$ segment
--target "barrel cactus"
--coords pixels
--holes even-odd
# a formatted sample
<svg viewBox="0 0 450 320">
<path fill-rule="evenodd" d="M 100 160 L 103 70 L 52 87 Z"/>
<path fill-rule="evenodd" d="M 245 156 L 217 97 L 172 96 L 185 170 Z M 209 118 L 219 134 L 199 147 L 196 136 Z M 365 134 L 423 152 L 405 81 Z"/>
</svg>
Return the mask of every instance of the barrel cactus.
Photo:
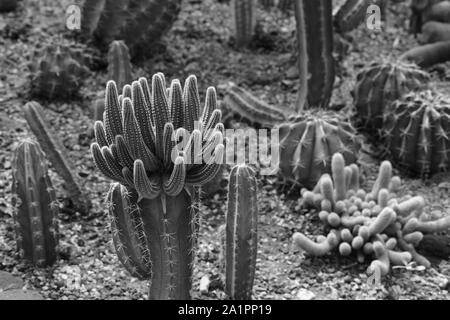
<svg viewBox="0 0 450 320">
<path fill-rule="evenodd" d="M 97 168 L 105 175 L 123 185 L 128 191 L 128 198 L 124 199 L 120 194 L 126 192 L 118 186 L 111 188 L 108 207 L 115 207 L 117 200 L 130 211 L 135 209 L 139 214 L 143 224 L 139 231 L 130 223 L 126 233 L 141 232 L 146 235 L 147 241 L 142 243 L 141 253 L 148 251 L 151 259 L 151 271 L 144 268 L 144 276 L 151 273 L 150 299 L 190 299 L 191 278 L 195 244 L 198 228 L 199 188 L 213 179 L 220 170 L 224 155 L 223 136 L 221 120 L 221 111 L 217 109 L 216 92 L 212 87 L 207 90 L 205 105 L 202 112 L 195 75 L 188 77 L 183 88 L 178 80 L 173 80 L 168 89 L 163 75 L 159 73 L 153 76 L 150 88 L 145 77 L 133 82 L 131 86 L 131 94 L 125 91 L 120 97 L 116 85 L 113 81 L 108 82 L 106 89 L 104 120 L 95 122 L 95 132 L 96 142 L 92 144 L 91 151 Z M 150 267 L 144 263 L 140 259 L 142 266 Z"/>
<path fill-rule="evenodd" d="M 450 167 L 450 97 L 439 94 L 429 90 L 416 93 L 411 93 L 392 103 L 389 111 L 384 114 L 383 134 L 388 152 L 396 164 L 408 173 L 413 175 L 426 176 L 439 172 L 449 171 Z"/>
</svg>

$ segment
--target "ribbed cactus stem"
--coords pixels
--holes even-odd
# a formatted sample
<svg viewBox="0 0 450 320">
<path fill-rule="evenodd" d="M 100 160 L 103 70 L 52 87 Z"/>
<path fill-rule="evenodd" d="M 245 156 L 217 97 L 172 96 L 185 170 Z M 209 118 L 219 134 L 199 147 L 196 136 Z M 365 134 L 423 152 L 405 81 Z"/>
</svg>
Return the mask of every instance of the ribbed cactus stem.
<svg viewBox="0 0 450 320">
<path fill-rule="evenodd" d="M 129 50 L 124 41 L 120 40 L 116 40 L 110 43 L 108 54 L 108 80 L 114 80 L 120 89 L 127 84 L 131 84 L 132 80 L 133 80 Z"/>
<path fill-rule="evenodd" d="M 257 181 L 253 169 L 245 165 L 239 165 L 232 168 L 230 175 L 226 223 L 226 281 L 225 290 L 228 296 L 232 299 L 239 300 L 251 298 L 253 284 L 256 266 L 257 244 L 257 222 L 258 218 L 257 195 Z"/>
<path fill-rule="evenodd" d="M 344 200 L 346 196 L 347 189 L 346 188 L 345 165 L 345 160 L 341 153 L 335 153 L 332 157 L 331 167 L 333 180 L 335 189 L 335 193 L 336 201 Z"/>
<path fill-rule="evenodd" d="M 44 156 L 38 144 L 29 140 L 23 140 L 18 146 L 14 153 L 13 166 L 13 180 L 12 184 L 13 200 L 13 205 L 16 209 L 14 215 L 16 222 L 17 244 L 22 257 L 30 263 L 39 266 L 49 266 L 55 263 L 57 259 L 58 231 L 58 225 L 57 221 L 58 207 L 55 192 L 48 175 Z"/>
<path fill-rule="evenodd" d="M 247 46 L 251 42 L 253 35 L 256 23 L 256 0 L 232 0 L 232 13 L 235 30 L 236 45 L 239 47 Z"/>
<path fill-rule="evenodd" d="M 339 9 L 334 16 L 334 23 L 336 27 L 339 32 L 348 32 L 354 29 L 364 22 L 366 15 L 368 6 L 371 4 L 371 0 L 347 0 Z"/>
</svg>

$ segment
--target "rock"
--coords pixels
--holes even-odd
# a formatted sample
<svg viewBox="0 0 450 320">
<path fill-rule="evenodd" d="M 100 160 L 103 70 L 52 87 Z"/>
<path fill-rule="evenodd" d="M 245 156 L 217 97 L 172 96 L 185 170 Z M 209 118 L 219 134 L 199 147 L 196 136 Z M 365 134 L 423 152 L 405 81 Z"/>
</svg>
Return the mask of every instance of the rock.
<svg viewBox="0 0 450 320">
<path fill-rule="evenodd" d="M 2 292 L 0 292 L 0 300 L 44 300 L 43 298 L 38 292 L 30 290 L 14 289 L 13 290 L 9 290 Z"/>
<path fill-rule="evenodd" d="M 297 292 L 296 297 L 299 300 L 312 300 L 317 296 L 314 293 L 306 289 L 301 289 Z"/>
<path fill-rule="evenodd" d="M 24 284 L 21 278 L 19 278 L 14 276 L 9 273 L 4 271 L 0 271 L 0 291 L 4 291 L 23 288 Z"/>
</svg>

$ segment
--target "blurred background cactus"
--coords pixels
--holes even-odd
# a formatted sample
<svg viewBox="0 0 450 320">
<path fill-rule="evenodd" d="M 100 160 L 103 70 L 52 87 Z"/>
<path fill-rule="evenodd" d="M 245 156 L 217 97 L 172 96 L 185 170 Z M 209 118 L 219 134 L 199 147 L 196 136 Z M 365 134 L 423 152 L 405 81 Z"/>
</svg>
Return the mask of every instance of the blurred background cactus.
<svg viewBox="0 0 450 320">
<path fill-rule="evenodd" d="M 127 84 L 131 84 L 133 78 L 129 50 L 124 41 L 116 40 L 111 42 L 108 53 L 108 80 L 114 80 L 120 89 Z"/>
<path fill-rule="evenodd" d="M 241 47 L 248 46 L 252 39 L 255 30 L 257 14 L 256 0 L 231 0 L 231 8 L 233 20 L 234 29 L 235 33 L 235 39 L 237 47 Z"/>
<path fill-rule="evenodd" d="M 14 10 L 17 8 L 19 0 L 0 0 L 0 12 L 9 12 Z"/>
</svg>

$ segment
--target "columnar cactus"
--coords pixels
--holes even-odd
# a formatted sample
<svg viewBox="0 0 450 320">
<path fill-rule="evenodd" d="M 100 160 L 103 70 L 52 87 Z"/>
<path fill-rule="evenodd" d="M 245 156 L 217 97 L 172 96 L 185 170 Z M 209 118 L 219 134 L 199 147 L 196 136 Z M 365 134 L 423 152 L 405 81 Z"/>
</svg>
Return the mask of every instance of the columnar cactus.
<svg viewBox="0 0 450 320">
<path fill-rule="evenodd" d="M 0 0 L 0 12 L 9 12 L 15 10 L 18 4 L 18 0 Z"/>
<path fill-rule="evenodd" d="M 172 25 L 176 19 L 181 7 L 181 0 L 87 0 L 83 6 L 82 15 L 82 33 L 86 39 L 94 38 L 99 45 L 106 47 L 111 41 L 120 39 L 124 40 L 134 57 L 144 54 L 151 48 Z"/>
<path fill-rule="evenodd" d="M 82 78 L 89 71 L 81 62 L 82 59 L 78 52 L 72 52 L 69 47 L 61 45 L 49 45 L 42 50 L 42 54 L 39 54 L 31 66 L 33 72 L 32 85 L 32 91 L 34 95 L 48 99 L 66 99 L 76 95 L 82 83 Z"/>
<path fill-rule="evenodd" d="M 54 264 L 57 259 L 58 231 L 58 225 L 57 221 L 58 207 L 56 200 L 55 191 L 49 178 L 44 156 L 38 144 L 30 140 L 25 140 L 20 142 L 14 153 L 13 166 L 13 179 L 12 183 L 13 205 L 16 209 L 14 215 L 16 222 L 17 245 L 22 257 L 34 265 L 42 267 Z"/>
<path fill-rule="evenodd" d="M 387 62 L 376 62 L 372 63 L 361 71 L 357 76 L 354 94 L 354 102 L 356 110 L 357 122 L 359 127 L 371 134 L 378 134 L 382 124 L 382 117 L 389 103 L 399 98 L 403 95 L 424 85 L 429 81 L 429 75 L 414 65 L 406 62 L 401 61 Z"/>
<path fill-rule="evenodd" d="M 86 214 L 90 206 L 90 202 L 86 196 L 82 191 L 79 180 L 75 175 L 75 166 L 66 155 L 65 147 L 54 133 L 50 129 L 43 109 L 39 103 L 33 101 L 28 103 L 24 107 L 24 112 L 25 118 L 31 130 L 42 147 L 54 168 L 61 177 L 64 180 L 68 198 L 72 201 L 74 208 L 81 213 Z"/>
<path fill-rule="evenodd" d="M 323 108 L 327 107 L 331 96 L 335 77 L 333 55 L 333 37 L 332 0 L 319 0 L 315 1 L 303 0 L 295 0 L 295 13 L 297 25 L 297 32 L 298 58 L 300 80 L 299 95 L 297 105 L 297 110 L 312 107 L 319 107 Z"/>
<path fill-rule="evenodd" d="M 424 45 L 413 48 L 407 51 L 401 55 L 400 59 L 414 63 L 423 68 L 426 68 L 439 63 L 443 63 L 450 60 L 450 41 L 436 42 L 438 43 L 428 44 Z"/>
<path fill-rule="evenodd" d="M 354 29 L 360 25 L 364 20 L 366 16 L 368 6 L 371 4 L 371 0 L 347 0 L 339 9 L 334 16 L 334 23 L 338 32 L 348 32 Z"/>
<path fill-rule="evenodd" d="M 225 290 L 227 294 L 231 299 L 240 300 L 242 299 L 247 300 L 251 298 L 253 284 L 256 266 L 257 248 L 257 223 L 258 219 L 257 194 L 257 181 L 253 169 L 245 165 L 237 165 L 231 170 L 229 183 L 227 212 L 226 219 L 226 241 L 225 258 L 226 280 Z"/>
<path fill-rule="evenodd" d="M 315 185 L 323 173 L 330 172 L 331 156 L 336 152 L 342 152 L 348 164 L 356 161 L 358 157 L 357 155 L 360 148 L 360 143 L 355 130 L 349 123 L 338 120 L 333 116 L 324 115 L 300 117 L 291 122 L 284 123 L 279 126 L 280 138 L 280 170 L 283 177 L 308 188 Z"/>
<path fill-rule="evenodd" d="M 428 176 L 434 173 L 446 171 L 450 170 L 450 98 L 429 90 L 417 93 L 411 93 L 396 101 L 391 105 L 389 111 L 384 114 L 383 134 L 388 151 L 394 162 L 407 172 L 413 174 L 424 176 Z"/>
<path fill-rule="evenodd" d="M 121 40 L 116 40 L 111 42 L 108 53 L 108 79 L 115 81 L 120 89 L 127 84 L 131 84 L 133 79 L 132 72 L 132 68 L 130 59 L 129 50 L 125 43 Z"/>
<path fill-rule="evenodd" d="M 214 88 L 208 88 L 205 106 L 202 113 L 195 75 L 187 78 L 183 91 L 179 80 L 173 80 L 168 90 L 166 86 L 166 81 L 162 73 L 153 76 L 150 88 L 145 77 L 133 82 L 129 93 L 126 85 L 123 96 L 119 96 L 116 85 L 112 80 L 108 82 L 106 90 L 104 120 L 95 122 L 95 134 L 97 142 L 92 144 L 91 150 L 96 166 L 103 174 L 125 186 L 132 196 L 127 200 L 143 221 L 143 233 L 146 237 L 151 260 L 150 299 L 190 299 L 192 266 L 198 228 L 198 187 L 212 180 L 221 168 L 224 153 L 221 111 L 217 109 L 216 93 Z M 124 204 L 122 200 L 110 199 Z M 109 203 L 114 207 L 116 203 Z"/>
<path fill-rule="evenodd" d="M 255 28 L 256 22 L 256 0 L 232 0 L 232 14 L 234 27 L 235 31 L 235 35 L 236 45 L 239 47 L 247 46 L 252 39 Z"/>
</svg>

